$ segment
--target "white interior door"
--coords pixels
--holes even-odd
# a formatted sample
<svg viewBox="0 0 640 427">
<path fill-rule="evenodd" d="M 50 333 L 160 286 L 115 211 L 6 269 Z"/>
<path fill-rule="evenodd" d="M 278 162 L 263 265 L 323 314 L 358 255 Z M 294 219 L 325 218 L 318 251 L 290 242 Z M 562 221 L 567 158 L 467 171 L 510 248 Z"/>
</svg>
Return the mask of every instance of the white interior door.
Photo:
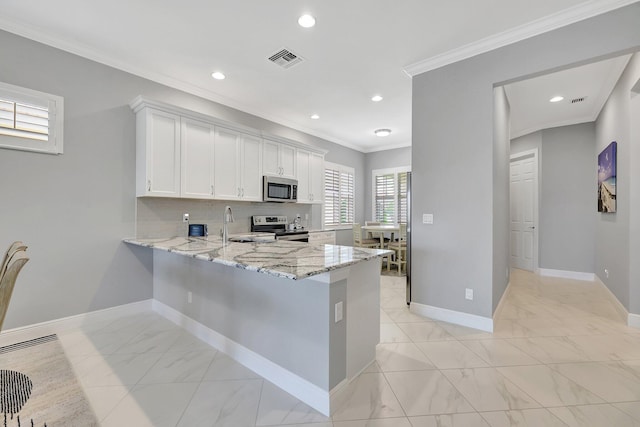
<svg viewBox="0 0 640 427">
<path fill-rule="evenodd" d="M 537 150 L 512 156 L 510 164 L 510 201 L 511 205 L 510 212 L 511 267 L 532 271 L 538 269 L 538 231 L 537 227 L 538 195 L 538 171 Z"/>
</svg>

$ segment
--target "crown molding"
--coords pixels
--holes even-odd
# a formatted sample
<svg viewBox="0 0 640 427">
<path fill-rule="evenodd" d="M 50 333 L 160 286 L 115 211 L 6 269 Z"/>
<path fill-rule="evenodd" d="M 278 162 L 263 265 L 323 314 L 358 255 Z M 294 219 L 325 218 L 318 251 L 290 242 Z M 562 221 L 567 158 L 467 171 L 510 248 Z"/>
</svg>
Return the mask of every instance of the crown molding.
<svg viewBox="0 0 640 427">
<path fill-rule="evenodd" d="M 591 0 L 582 4 L 575 6 L 503 32 L 484 38 L 452 50 L 422 60 L 404 67 L 404 72 L 411 77 L 493 50 L 581 21 L 640 1 L 640 0 Z"/>
<path fill-rule="evenodd" d="M 128 73 L 226 106 L 276 123 L 341 146 L 363 153 L 367 153 L 367 148 L 361 145 L 341 140 L 332 136 L 306 127 L 288 119 L 281 117 L 247 104 L 235 100 L 203 88 L 148 69 L 137 67 L 113 57 L 98 52 L 90 47 L 79 42 L 72 42 L 46 34 L 42 31 L 31 26 L 15 23 L 0 17 L 0 29 L 34 41 L 38 42 Z"/>
</svg>

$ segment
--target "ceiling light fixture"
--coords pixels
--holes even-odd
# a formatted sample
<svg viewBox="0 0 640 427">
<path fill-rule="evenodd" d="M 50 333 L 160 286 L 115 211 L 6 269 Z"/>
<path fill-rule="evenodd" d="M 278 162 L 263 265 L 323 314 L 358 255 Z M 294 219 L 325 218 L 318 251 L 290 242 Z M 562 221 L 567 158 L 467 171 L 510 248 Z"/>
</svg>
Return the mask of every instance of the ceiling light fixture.
<svg viewBox="0 0 640 427">
<path fill-rule="evenodd" d="M 375 135 L 379 137 L 383 137 L 387 136 L 391 134 L 391 130 L 389 129 L 378 129 L 374 131 Z"/>
<path fill-rule="evenodd" d="M 316 21 L 315 19 L 312 15 L 306 14 L 301 16 L 298 20 L 298 23 L 301 27 L 306 28 L 310 28 L 314 26 L 315 26 Z"/>
<path fill-rule="evenodd" d="M 216 71 L 211 74 L 211 75 L 214 79 L 218 80 L 222 80 L 226 78 L 226 77 L 222 72 Z"/>
<path fill-rule="evenodd" d="M 383 98 L 381 95 L 375 95 L 370 99 L 374 102 L 378 102 L 384 99 Z"/>
<path fill-rule="evenodd" d="M 549 102 L 554 103 L 562 101 L 565 98 L 562 96 L 553 96 L 549 101 Z"/>
<path fill-rule="evenodd" d="M 317 114 L 314 114 L 310 116 L 311 119 L 316 120 L 320 118 L 321 117 Z"/>
</svg>

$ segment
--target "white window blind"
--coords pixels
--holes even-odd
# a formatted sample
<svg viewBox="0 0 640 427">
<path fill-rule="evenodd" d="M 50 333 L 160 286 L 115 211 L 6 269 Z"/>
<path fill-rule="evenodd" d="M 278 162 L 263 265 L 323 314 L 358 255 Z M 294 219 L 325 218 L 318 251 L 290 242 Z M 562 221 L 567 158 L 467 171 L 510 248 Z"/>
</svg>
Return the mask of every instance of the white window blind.
<svg viewBox="0 0 640 427">
<path fill-rule="evenodd" d="M 348 225 L 354 223 L 354 194 L 355 190 L 354 177 L 354 170 L 344 166 L 325 162 L 325 192 L 324 215 L 324 226 Z"/>
<path fill-rule="evenodd" d="M 380 170 L 374 170 L 372 174 L 373 192 L 373 217 L 375 221 L 385 224 L 403 223 L 407 223 L 408 214 L 407 205 L 407 177 L 408 167 Z"/>
<path fill-rule="evenodd" d="M 0 83 L 0 147 L 58 154 L 62 152 L 63 102 L 62 97 L 12 85 Z"/>
</svg>

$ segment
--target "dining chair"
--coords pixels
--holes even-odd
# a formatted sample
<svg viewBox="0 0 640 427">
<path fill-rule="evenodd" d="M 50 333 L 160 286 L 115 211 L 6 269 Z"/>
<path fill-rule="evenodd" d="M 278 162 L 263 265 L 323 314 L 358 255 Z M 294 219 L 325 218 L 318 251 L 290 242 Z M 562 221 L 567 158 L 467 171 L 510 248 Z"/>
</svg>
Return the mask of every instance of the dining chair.
<svg viewBox="0 0 640 427">
<path fill-rule="evenodd" d="M 380 240 L 378 239 L 365 238 L 364 240 L 362 237 L 362 231 L 360 223 L 353 223 L 353 245 L 358 247 L 373 248 L 380 248 Z"/>
<path fill-rule="evenodd" d="M 5 253 L 1 264 L 0 265 L 0 280 L 5 272 L 8 266 L 8 264 L 11 259 L 17 252 L 22 251 L 26 251 L 27 247 L 23 242 L 19 241 L 14 241 L 9 247 Z"/>
<path fill-rule="evenodd" d="M 0 331 L 1 331 L 15 284 L 18 274 L 29 259 L 24 250 L 19 250 L 21 251 L 14 252 L 13 256 L 8 260 L 6 268 L 0 280 Z"/>
<path fill-rule="evenodd" d="M 402 272 L 403 265 L 406 271 L 406 263 L 407 241 L 407 224 L 399 224 L 400 231 L 400 235 L 398 240 L 389 243 L 388 248 L 396 253 L 392 257 L 391 261 L 387 263 L 387 271 L 390 271 L 390 264 L 396 265 L 398 269 L 398 274 L 399 276 Z"/>
</svg>

